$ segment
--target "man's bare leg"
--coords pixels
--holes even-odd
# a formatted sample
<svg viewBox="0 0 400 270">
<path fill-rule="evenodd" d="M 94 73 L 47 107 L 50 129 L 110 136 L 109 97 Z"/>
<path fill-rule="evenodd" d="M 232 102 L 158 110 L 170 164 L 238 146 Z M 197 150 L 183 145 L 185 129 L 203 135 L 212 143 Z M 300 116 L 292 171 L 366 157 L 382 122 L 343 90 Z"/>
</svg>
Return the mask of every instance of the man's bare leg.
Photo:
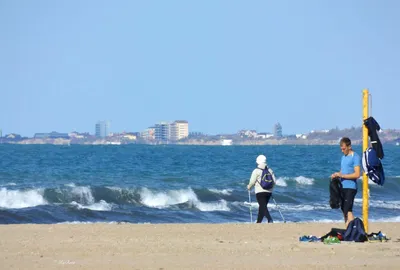
<svg viewBox="0 0 400 270">
<path fill-rule="evenodd" d="M 347 215 L 347 220 L 345 215 L 345 220 L 346 228 L 347 228 L 349 223 L 354 220 L 354 216 L 352 212 L 348 212 Z"/>
</svg>

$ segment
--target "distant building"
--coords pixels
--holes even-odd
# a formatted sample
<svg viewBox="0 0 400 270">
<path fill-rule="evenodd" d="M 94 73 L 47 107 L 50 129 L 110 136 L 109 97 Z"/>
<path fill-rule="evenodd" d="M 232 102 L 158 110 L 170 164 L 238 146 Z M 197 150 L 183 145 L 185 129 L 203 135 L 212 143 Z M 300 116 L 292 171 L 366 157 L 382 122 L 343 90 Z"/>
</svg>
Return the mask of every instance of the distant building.
<svg viewBox="0 0 400 270">
<path fill-rule="evenodd" d="M 3 138 L 10 140 L 21 140 L 22 138 L 22 136 L 18 134 L 12 133 L 10 134 L 5 135 L 5 137 Z"/>
<path fill-rule="evenodd" d="M 134 141 L 132 140 L 137 140 L 138 136 L 138 134 L 136 133 L 129 132 L 124 134 L 123 133 L 123 138 L 129 140 Z"/>
<path fill-rule="evenodd" d="M 155 139 L 158 141 L 168 141 L 171 139 L 171 135 L 170 131 L 171 131 L 170 127 L 170 123 L 166 122 L 160 122 L 160 123 L 155 125 Z"/>
<path fill-rule="evenodd" d="M 257 131 L 255 130 L 240 130 L 238 134 L 239 134 L 240 137 L 245 138 L 256 138 L 257 136 Z"/>
<path fill-rule="evenodd" d="M 297 134 L 295 135 L 297 139 L 307 139 L 307 135 L 301 134 Z"/>
<path fill-rule="evenodd" d="M 190 132 L 189 135 L 189 137 L 194 138 L 206 137 L 206 135 L 204 133 L 200 132 Z"/>
<path fill-rule="evenodd" d="M 141 138 L 143 138 L 143 139 L 148 141 L 152 141 L 156 139 L 155 134 L 155 132 L 156 128 L 154 127 L 150 127 L 148 128 L 140 134 Z"/>
<path fill-rule="evenodd" d="M 108 121 L 100 121 L 96 124 L 95 129 L 95 136 L 100 138 L 104 138 L 110 136 L 110 122 Z"/>
<path fill-rule="evenodd" d="M 176 121 L 170 125 L 170 136 L 171 140 L 175 141 L 183 139 L 188 137 L 189 135 L 189 130 L 188 121 L 183 120 L 180 120 Z"/>
<path fill-rule="evenodd" d="M 70 137 L 68 133 L 59 133 L 54 131 L 50 133 L 35 133 L 34 136 L 35 139 L 69 139 Z"/>
<path fill-rule="evenodd" d="M 268 139 L 273 137 L 275 135 L 268 133 L 258 133 L 256 137 L 256 138 L 261 139 Z"/>
<path fill-rule="evenodd" d="M 276 123 L 274 127 L 274 137 L 279 138 L 283 137 L 282 128 L 281 124 L 280 123 Z"/>
<path fill-rule="evenodd" d="M 221 141 L 221 145 L 224 146 L 231 146 L 233 141 L 230 139 L 224 139 Z"/>
<path fill-rule="evenodd" d="M 69 132 L 69 136 L 70 138 L 79 139 L 84 139 L 88 137 L 90 135 L 86 133 L 87 134 L 83 133 L 75 132 L 71 132 L 70 134 Z"/>
</svg>

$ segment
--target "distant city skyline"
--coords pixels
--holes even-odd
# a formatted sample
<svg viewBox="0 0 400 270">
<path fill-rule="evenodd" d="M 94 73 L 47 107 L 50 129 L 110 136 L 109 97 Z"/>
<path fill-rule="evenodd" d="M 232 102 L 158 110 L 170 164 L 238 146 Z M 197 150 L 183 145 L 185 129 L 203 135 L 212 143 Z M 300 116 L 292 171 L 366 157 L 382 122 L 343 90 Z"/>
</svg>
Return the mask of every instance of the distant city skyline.
<svg viewBox="0 0 400 270">
<path fill-rule="evenodd" d="M 363 126 L 352 126 L 340 128 L 337 126 L 324 129 L 313 129 L 306 131 L 289 133 L 291 132 L 284 132 L 285 128 L 278 122 L 273 125 L 270 129 L 259 130 L 254 128 L 242 129 L 229 133 L 228 132 L 222 133 L 209 133 L 198 130 L 191 130 L 189 133 L 189 121 L 184 120 L 166 121 L 160 121 L 142 130 L 111 130 L 111 121 L 107 120 L 108 121 L 97 121 L 92 132 L 84 130 L 72 130 L 68 131 L 62 130 L 54 130 L 46 132 L 36 132 L 27 135 L 15 132 L 4 132 L 4 130 L 0 129 L 0 135 L 4 136 L 12 134 L 20 135 L 24 137 L 46 138 L 47 137 L 64 137 L 74 133 L 81 134 L 89 134 L 95 137 L 104 138 L 113 134 L 134 133 L 139 133 L 143 137 L 152 138 L 155 140 L 179 140 L 186 137 L 191 133 L 214 136 L 215 135 L 223 135 L 242 134 L 251 137 L 250 133 L 262 134 L 262 137 L 268 138 L 272 136 L 278 138 L 285 136 L 302 135 L 317 132 L 325 133 L 337 129 L 342 130 L 354 128 L 360 128 Z M 400 131 L 400 129 L 392 128 L 391 127 L 385 128 L 381 127 L 381 131 L 386 130 L 393 130 Z"/>
<path fill-rule="evenodd" d="M 36 132 L 65 132 L 74 130 L 93 133 L 93 123 L 101 119 L 112 119 L 112 131 L 141 131 L 147 129 L 149 123 L 157 123 L 160 119 L 187 119 L 191 124 L 191 130 L 211 134 L 234 133 L 242 129 L 253 129 L 272 132 L 273 125 L 279 121 L 286 134 L 304 133 L 314 129 L 343 128 L 362 125 L 361 93 L 364 88 L 369 88 L 372 95 L 372 114 L 384 128 L 400 128 L 399 84 L 400 72 L 400 37 L 398 33 L 400 2 L 363 0 L 345 1 L 254 1 L 250 3 L 238 1 L 136 1 L 122 0 L 117 2 L 79 1 L 1 1 L 0 10 L 0 125 L 4 135 L 12 132 L 31 137 Z"/>
</svg>

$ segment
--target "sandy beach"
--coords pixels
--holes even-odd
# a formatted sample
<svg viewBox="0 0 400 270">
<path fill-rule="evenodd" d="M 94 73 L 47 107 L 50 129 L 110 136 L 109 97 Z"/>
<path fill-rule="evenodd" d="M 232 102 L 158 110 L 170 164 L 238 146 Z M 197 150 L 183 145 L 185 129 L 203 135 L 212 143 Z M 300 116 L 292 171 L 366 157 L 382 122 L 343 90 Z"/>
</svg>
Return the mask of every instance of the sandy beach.
<svg viewBox="0 0 400 270">
<path fill-rule="evenodd" d="M 333 227 L 344 226 L 340 224 L 318 223 L 304 224 L 298 223 L 278 224 L 188 224 L 68 224 L 44 225 L 0 225 L 0 246 L 1 250 L 0 261 L 1 269 L 204 269 L 263 269 L 274 267 L 289 269 L 399 269 L 400 261 L 400 223 L 370 223 L 370 231 L 375 232 L 381 230 L 392 239 L 386 243 L 344 243 L 333 245 L 326 245 L 322 243 L 300 243 L 298 237 L 304 235 L 323 235 Z"/>
</svg>

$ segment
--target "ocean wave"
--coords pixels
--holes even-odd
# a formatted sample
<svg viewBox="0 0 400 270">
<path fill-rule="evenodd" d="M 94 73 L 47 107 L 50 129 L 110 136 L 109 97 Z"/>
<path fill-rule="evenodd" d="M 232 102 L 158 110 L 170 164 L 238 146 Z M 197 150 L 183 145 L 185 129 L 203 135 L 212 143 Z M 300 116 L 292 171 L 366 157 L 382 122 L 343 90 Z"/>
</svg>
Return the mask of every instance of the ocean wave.
<svg viewBox="0 0 400 270">
<path fill-rule="evenodd" d="M 4 187 L 9 186 L 16 186 L 17 184 L 13 182 L 8 183 L 2 184 L 0 186 Z"/>
<path fill-rule="evenodd" d="M 59 224 L 74 225 L 96 224 L 124 224 L 127 222 L 122 222 L 112 221 L 108 222 L 100 221 L 67 221 L 63 222 L 59 222 L 55 224 Z"/>
<path fill-rule="evenodd" d="M 343 220 L 329 219 L 314 219 L 310 221 L 303 221 L 297 223 L 343 223 Z"/>
<path fill-rule="evenodd" d="M 381 208 L 386 209 L 400 209 L 400 201 L 392 201 L 374 200 L 370 200 L 369 203 L 369 207 Z M 363 201 L 361 198 L 355 198 L 355 200 L 354 201 L 357 206 L 361 206 Z"/>
<path fill-rule="evenodd" d="M 303 176 L 299 176 L 295 178 L 295 180 L 298 184 L 303 185 L 313 185 L 314 183 L 314 179 L 312 178 L 308 178 Z"/>
<path fill-rule="evenodd" d="M 78 203 L 74 201 L 70 204 L 74 206 L 75 206 L 79 209 L 88 209 L 94 211 L 111 211 L 113 207 L 113 205 L 106 202 L 106 201 L 103 200 L 99 201 L 99 202 L 88 205 L 83 205 Z"/>
<path fill-rule="evenodd" d="M 43 190 L 36 189 L 32 190 L 9 190 L 6 188 L 0 188 L 0 208 L 14 208 L 16 209 L 32 207 L 48 204 L 47 203 L 43 196 Z"/>
<path fill-rule="evenodd" d="M 378 186 L 375 182 L 370 179 L 368 179 L 368 184 L 370 185 L 374 185 Z"/>
<path fill-rule="evenodd" d="M 228 195 L 228 196 L 232 194 L 233 190 L 231 189 L 225 189 L 221 190 L 217 189 L 207 189 L 211 192 L 216 194 L 227 195 Z"/>
<path fill-rule="evenodd" d="M 78 197 L 79 202 L 89 205 L 90 204 L 94 204 L 95 202 L 93 195 L 91 191 L 91 188 L 86 186 L 75 186 L 71 187 L 71 195 L 74 197 Z"/>
<path fill-rule="evenodd" d="M 287 178 L 277 178 L 276 181 L 276 185 L 279 186 L 283 187 L 287 187 L 287 181 L 286 183 Z"/>
<path fill-rule="evenodd" d="M 329 205 L 321 204 L 305 204 L 301 205 L 285 204 L 281 204 L 277 205 L 272 202 L 271 201 L 268 205 L 268 209 L 290 211 L 302 212 L 306 211 L 323 210 L 327 210 L 331 209 Z M 251 205 L 251 208 L 255 208 L 258 209 L 258 203 L 256 202 L 250 202 L 252 203 L 246 202 L 241 203 L 239 202 L 234 202 L 233 205 L 237 205 L 244 204 L 242 205 L 249 207 L 247 206 Z"/>
<path fill-rule="evenodd" d="M 196 208 L 203 212 L 218 211 L 230 211 L 230 207 L 229 209 L 228 204 L 225 200 L 219 200 L 221 201 L 210 203 L 196 202 L 195 204 Z"/>
<path fill-rule="evenodd" d="M 396 216 L 396 217 L 389 218 L 385 218 L 371 219 L 368 221 L 375 222 L 400 222 L 400 216 Z"/>
<path fill-rule="evenodd" d="M 171 206 L 187 203 L 187 204 L 192 205 L 196 208 L 201 211 L 231 211 L 227 204 L 226 200 L 221 200 L 217 202 L 201 202 L 195 193 L 191 188 L 178 190 L 170 190 L 163 192 L 152 191 L 146 188 L 143 188 L 140 193 L 141 200 L 140 200 L 143 205 L 154 208 L 167 208 Z"/>
<path fill-rule="evenodd" d="M 286 187 L 288 186 L 288 182 L 294 182 L 299 185 L 313 185 L 315 180 L 313 178 L 309 178 L 302 176 L 298 176 L 296 177 L 280 177 L 276 179 L 276 185 L 282 187 Z"/>
<path fill-rule="evenodd" d="M 370 203 L 370 207 L 382 208 L 387 209 L 400 209 L 400 201 L 391 201 L 371 200 Z"/>
</svg>

